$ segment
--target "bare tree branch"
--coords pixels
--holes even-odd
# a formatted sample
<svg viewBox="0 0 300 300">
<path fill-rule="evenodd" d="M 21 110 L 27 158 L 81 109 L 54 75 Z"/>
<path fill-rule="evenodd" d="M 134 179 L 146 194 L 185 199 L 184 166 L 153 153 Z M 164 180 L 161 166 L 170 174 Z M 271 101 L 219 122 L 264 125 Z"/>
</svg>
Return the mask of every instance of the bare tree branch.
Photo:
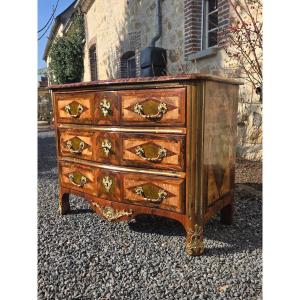
<svg viewBox="0 0 300 300">
<path fill-rule="evenodd" d="M 229 58 L 230 65 L 236 65 L 235 69 L 239 68 L 245 75 L 245 79 L 252 84 L 255 89 L 261 90 L 263 81 L 262 66 L 262 17 L 261 19 L 262 11 L 262 0 L 229 0 L 230 6 L 232 7 L 234 14 L 229 27 L 226 32 L 227 40 L 225 43 L 224 48 Z"/>
</svg>

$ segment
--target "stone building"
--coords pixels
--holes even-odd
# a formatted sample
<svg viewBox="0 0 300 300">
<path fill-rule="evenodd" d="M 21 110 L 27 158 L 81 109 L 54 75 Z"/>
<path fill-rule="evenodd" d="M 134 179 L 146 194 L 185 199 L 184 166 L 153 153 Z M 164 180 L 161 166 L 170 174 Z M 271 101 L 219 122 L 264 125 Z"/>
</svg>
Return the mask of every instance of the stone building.
<svg viewBox="0 0 300 300">
<path fill-rule="evenodd" d="M 196 73 L 200 72 L 232 77 L 232 73 L 226 64 L 226 53 L 222 48 L 222 44 L 226 38 L 223 33 L 232 15 L 228 0 L 94 0 L 77 0 L 61 14 L 55 20 L 45 52 L 44 59 L 48 62 L 48 53 L 55 36 L 63 34 L 68 28 L 73 13 L 77 8 L 84 14 L 85 26 L 85 48 L 83 81 L 98 80 L 113 78 L 140 76 L 140 56 L 141 50 L 149 46 L 151 39 L 157 34 L 157 6 L 161 3 L 162 33 L 155 46 L 167 49 L 167 74 L 190 73 Z M 261 129 L 262 117 L 262 106 L 257 95 L 249 85 L 245 84 L 241 89 L 238 119 L 238 155 L 247 159 L 261 159 L 262 151 L 262 133 Z M 208 27 L 209 20 L 213 20 Z"/>
</svg>

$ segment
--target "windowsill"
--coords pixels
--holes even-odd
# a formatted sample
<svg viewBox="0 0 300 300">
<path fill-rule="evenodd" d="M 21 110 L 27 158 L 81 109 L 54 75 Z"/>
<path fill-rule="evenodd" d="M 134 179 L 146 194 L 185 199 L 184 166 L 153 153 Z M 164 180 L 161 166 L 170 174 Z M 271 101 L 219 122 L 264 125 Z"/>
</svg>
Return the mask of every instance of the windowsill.
<svg viewBox="0 0 300 300">
<path fill-rule="evenodd" d="M 213 47 L 204 50 L 189 54 L 187 57 L 187 59 L 191 61 L 196 60 L 202 59 L 217 55 L 217 53 L 219 49 L 218 47 Z"/>
</svg>

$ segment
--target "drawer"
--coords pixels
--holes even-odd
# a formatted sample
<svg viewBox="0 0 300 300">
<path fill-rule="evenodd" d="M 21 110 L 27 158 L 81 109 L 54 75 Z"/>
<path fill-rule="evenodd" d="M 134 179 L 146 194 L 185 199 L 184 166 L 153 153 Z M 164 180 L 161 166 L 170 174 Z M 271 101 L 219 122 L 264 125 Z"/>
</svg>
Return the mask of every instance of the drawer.
<svg viewBox="0 0 300 300">
<path fill-rule="evenodd" d="M 87 166 L 80 164 L 64 162 L 60 162 L 60 183 L 62 187 L 69 188 L 107 200 L 163 209 L 173 211 L 180 213 L 184 213 L 185 201 L 184 202 L 185 180 L 181 178 L 171 178 L 164 176 L 158 176 L 141 173 L 137 174 L 123 171 L 122 172 Z"/>
<path fill-rule="evenodd" d="M 143 175 L 137 174 L 125 173 L 123 176 L 123 198 L 125 202 L 129 202 L 138 205 L 147 206 L 169 210 L 181 213 L 185 212 L 184 211 L 184 179 L 163 177 L 164 176 Z"/>
<path fill-rule="evenodd" d="M 97 181 L 97 173 L 95 168 L 90 167 L 81 165 L 64 163 L 60 165 L 60 182 L 62 187 L 70 188 L 89 194 L 96 196 L 97 194 L 97 187 L 96 189 L 97 184 L 96 179 Z"/>
<path fill-rule="evenodd" d="M 119 93 L 121 105 L 121 124 L 136 124 L 152 126 L 166 126 L 170 125 L 181 126 L 185 126 L 185 88 L 175 88 L 171 89 L 149 89 L 129 91 L 120 91 Z"/>
<path fill-rule="evenodd" d="M 118 125 L 120 120 L 120 111 L 118 97 L 117 92 L 111 91 L 105 91 L 101 92 L 97 92 L 96 95 L 95 100 L 95 104 L 94 113 L 95 111 L 94 120 L 95 124 L 104 125 Z"/>
<path fill-rule="evenodd" d="M 59 152 L 61 156 L 73 157 L 92 160 L 94 156 L 93 135 L 95 134 L 91 131 L 83 131 L 71 129 L 64 130 L 59 130 Z"/>
<path fill-rule="evenodd" d="M 64 123 L 72 123 L 93 124 L 93 110 L 94 102 L 96 94 L 95 92 L 91 92 L 77 93 L 55 93 L 56 113 L 57 121 Z"/>
<path fill-rule="evenodd" d="M 70 157 L 74 157 L 82 159 L 93 160 L 101 163 L 134 167 L 143 167 L 157 169 L 184 170 L 185 164 L 185 137 L 168 134 L 148 134 L 105 132 L 101 132 L 93 130 L 63 129 L 59 129 L 59 152 L 61 156 Z"/>
<path fill-rule="evenodd" d="M 164 169 L 183 170 L 185 163 L 185 151 L 184 136 L 176 136 L 168 134 L 160 135 L 162 134 L 127 134 L 122 134 L 121 140 L 122 154 L 122 159 L 121 164 L 126 166 L 147 167 Z"/>
</svg>

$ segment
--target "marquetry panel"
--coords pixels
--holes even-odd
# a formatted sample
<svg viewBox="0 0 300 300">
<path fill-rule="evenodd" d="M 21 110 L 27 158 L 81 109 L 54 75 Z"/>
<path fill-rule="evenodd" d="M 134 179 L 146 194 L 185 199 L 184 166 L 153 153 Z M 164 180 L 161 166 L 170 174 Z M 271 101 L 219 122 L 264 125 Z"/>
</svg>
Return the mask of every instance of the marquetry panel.
<svg viewBox="0 0 300 300">
<path fill-rule="evenodd" d="M 85 159 L 93 159 L 93 132 L 87 131 L 83 131 L 71 129 L 67 130 L 59 130 L 59 151 L 61 156 L 67 156 Z"/>
<path fill-rule="evenodd" d="M 100 169 L 99 172 L 97 180 L 98 184 L 98 196 L 103 199 L 107 199 L 113 201 L 120 201 L 120 194 L 121 180 L 121 176 L 122 176 L 120 172 L 114 172 L 102 169 Z"/>
<path fill-rule="evenodd" d="M 96 93 L 95 102 L 95 108 L 94 110 L 95 114 L 95 118 L 94 119 L 96 124 L 105 125 L 118 125 L 119 123 L 120 115 L 120 111 L 118 97 L 117 92 L 113 91 L 102 91 Z"/>
<path fill-rule="evenodd" d="M 96 181 L 97 176 L 96 174 L 96 170 L 91 167 L 81 165 L 64 163 L 60 165 L 60 180 L 61 186 L 74 189 L 89 194 L 97 196 Z"/>
<path fill-rule="evenodd" d="M 89 92 L 91 93 L 85 92 L 87 93 L 69 93 L 55 94 L 56 106 L 56 114 L 58 122 L 67 123 L 76 123 L 91 124 L 93 120 L 93 102 L 95 97 L 95 93 Z"/>
<path fill-rule="evenodd" d="M 120 142 L 120 138 L 119 133 L 101 132 L 95 132 L 95 143 L 94 147 L 95 155 L 95 160 L 100 162 L 112 164 L 119 164 L 120 160 L 120 145 L 119 147 Z"/>
<path fill-rule="evenodd" d="M 184 179 L 177 179 L 154 176 L 131 174 L 123 174 L 123 187 L 124 201 L 126 201 L 139 205 L 157 207 L 168 210 L 179 212 L 183 212 L 184 204 L 184 199 L 183 195 L 184 189 Z"/>
<path fill-rule="evenodd" d="M 166 168 L 178 170 L 183 170 L 184 166 L 184 137 L 180 136 L 168 135 L 134 134 L 122 134 L 122 164 L 130 166 L 150 166 L 153 168 Z"/>
<path fill-rule="evenodd" d="M 119 92 L 121 105 L 121 123 L 127 124 L 128 122 L 156 126 L 159 124 L 163 126 L 172 124 L 177 126 L 185 124 L 185 88 L 175 88 L 173 89 L 160 89 L 156 90 L 152 89 L 125 91 Z"/>
</svg>

